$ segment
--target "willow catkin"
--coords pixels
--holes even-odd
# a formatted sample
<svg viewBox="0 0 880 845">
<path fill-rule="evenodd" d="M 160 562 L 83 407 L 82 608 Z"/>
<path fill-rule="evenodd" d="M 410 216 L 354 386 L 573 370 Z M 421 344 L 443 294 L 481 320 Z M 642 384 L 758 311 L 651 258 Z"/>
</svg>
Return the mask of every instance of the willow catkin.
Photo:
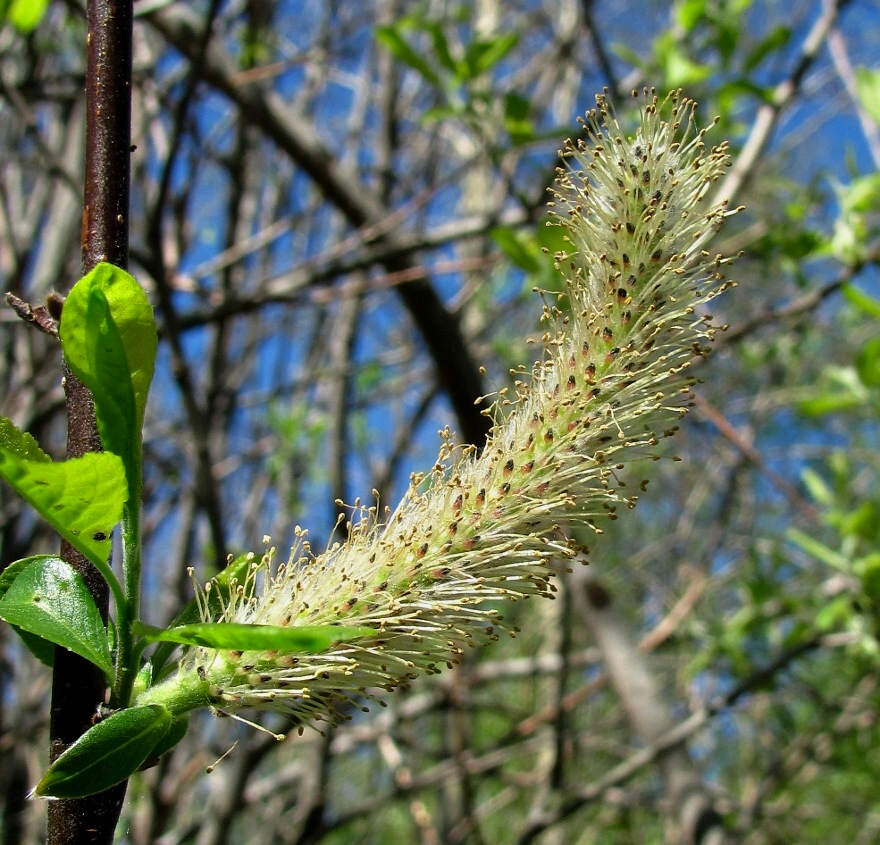
<svg viewBox="0 0 880 845">
<path fill-rule="evenodd" d="M 659 442 L 674 432 L 691 399 L 691 361 L 704 354 L 715 329 L 700 307 L 727 286 L 721 272 L 727 261 L 703 249 L 729 213 L 724 204 L 705 209 L 703 199 L 729 163 L 726 143 L 708 149 L 694 122 L 695 103 L 674 92 L 664 102 L 644 91 L 639 127 L 627 137 L 603 95 L 583 122 L 586 137 L 566 146 L 550 204 L 552 218 L 565 232 L 569 250 L 554 257 L 566 281 L 562 294 L 544 295 L 542 359 L 516 381 L 515 398 L 494 405 L 495 425 L 483 450 L 456 448 L 447 429 L 435 467 L 425 476 L 414 476 L 402 503 L 381 523 L 371 508 L 352 524 L 348 540 L 314 556 L 302 531 L 290 560 L 272 575 L 269 553 L 253 569 L 268 572 L 259 590 L 253 572 L 225 606 L 221 621 L 287 626 L 329 624 L 369 627 L 375 634 L 337 644 L 317 655 L 189 649 L 173 677 L 143 694 L 138 703 L 161 702 L 176 710 L 175 700 L 206 700 L 227 712 L 249 707 L 284 712 L 304 723 L 340 718 L 340 702 L 373 697 L 455 662 L 467 646 L 492 640 L 503 627 L 503 601 L 552 593 L 552 573 L 577 553 L 565 529 L 587 525 L 598 531 L 637 499 L 621 481 L 621 472 L 632 460 L 657 455 Z"/>
</svg>

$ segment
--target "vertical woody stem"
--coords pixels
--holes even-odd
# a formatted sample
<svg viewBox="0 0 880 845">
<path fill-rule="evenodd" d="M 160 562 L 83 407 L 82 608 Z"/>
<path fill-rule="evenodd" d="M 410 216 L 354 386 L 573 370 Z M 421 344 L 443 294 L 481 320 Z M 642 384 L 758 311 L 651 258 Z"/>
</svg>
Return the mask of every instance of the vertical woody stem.
<svg viewBox="0 0 880 845">
<path fill-rule="evenodd" d="M 87 0 L 87 86 L 86 162 L 82 227 L 82 275 L 104 260 L 125 268 L 128 262 L 128 218 L 130 171 L 130 126 L 133 0 Z M 92 725 L 92 720 L 105 696 L 104 674 L 90 662 L 62 648 L 55 649 L 50 726 L 50 760 L 54 760 Z M 81 845 L 85 843 L 112 843 L 126 788 L 125 782 L 109 790 L 86 798 L 50 802 L 48 806 L 48 845 Z M 78 457 L 101 449 L 91 394 L 64 365 L 64 384 L 68 422 L 67 457 Z M 67 543 L 62 541 L 61 556 L 81 574 L 104 618 L 108 612 L 108 587 L 93 565 Z"/>
</svg>

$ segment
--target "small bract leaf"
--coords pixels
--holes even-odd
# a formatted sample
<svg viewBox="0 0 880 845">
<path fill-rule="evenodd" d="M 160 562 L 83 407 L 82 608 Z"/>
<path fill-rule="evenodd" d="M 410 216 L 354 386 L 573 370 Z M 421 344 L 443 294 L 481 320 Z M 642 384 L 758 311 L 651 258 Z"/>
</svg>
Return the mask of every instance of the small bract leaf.
<svg viewBox="0 0 880 845">
<path fill-rule="evenodd" d="M 0 475 L 69 542 L 100 568 L 105 568 L 110 549 L 110 534 L 122 515 L 123 506 L 127 499 L 127 489 L 122 461 L 117 455 L 109 453 L 90 453 L 80 458 L 53 463 L 40 451 L 31 437 L 18 431 L 7 419 L 0 428 Z"/>
<path fill-rule="evenodd" d="M 20 572 L 0 601 L 0 618 L 32 634 L 76 653 L 98 666 L 108 677 L 112 676 L 113 667 L 105 628 L 99 612 L 83 580 L 73 568 L 59 558 L 42 556 Z"/>
<path fill-rule="evenodd" d="M 246 651 L 278 650 L 287 653 L 296 652 L 319 653 L 337 642 L 375 635 L 377 630 L 371 628 L 327 625 L 287 627 L 240 623 L 195 623 L 159 631 L 152 631 L 146 634 L 146 639 L 153 641 L 157 640 L 216 649 Z"/>
<path fill-rule="evenodd" d="M 34 790 L 38 796 L 60 798 L 78 798 L 103 791 L 126 779 L 137 770 L 164 738 L 172 723 L 172 715 L 163 705 L 147 705 L 121 710 L 95 725 L 81 737 L 51 765 Z"/>
</svg>

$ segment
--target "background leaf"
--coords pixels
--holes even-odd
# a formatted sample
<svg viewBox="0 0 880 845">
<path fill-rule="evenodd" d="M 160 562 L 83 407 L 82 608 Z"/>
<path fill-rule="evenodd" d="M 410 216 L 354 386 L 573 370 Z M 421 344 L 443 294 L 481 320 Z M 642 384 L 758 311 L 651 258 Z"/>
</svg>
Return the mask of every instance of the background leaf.
<svg viewBox="0 0 880 845">
<path fill-rule="evenodd" d="M 34 31 L 44 18 L 49 5 L 49 0 L 11 0 L 2 11 L 5 17 L 21 34 L 26 35 Z"/>
<path fill-rule="evenodd" d="M 102 791 L 126 779 L 137 770 L 167 734 L 172 722 L 171 712 L 161 705 L 148 705 L 126 709 L 113 714 L 90 729 L 53 763 L 35 788 L 35 793 L 39 796 L 61 798 L 76 798 Z"/>
<path fill-rule="evenodd" d="M 418 72 L 424 79 L 437 88 L 442 88 L 442 81 L 436 72 L 409 43 L 394 26 L 381 26 L 376 29 L 375 38 L 381 44 L 399 61 L 407 65 Z"/>
<path fill-rule="evenodd" d="M 875 122 L 880 126 L 880 70 L 875 70 L 864 67 L 858 67 L 855 71 L 857 93 L 862 106 Z"/>
</svg>

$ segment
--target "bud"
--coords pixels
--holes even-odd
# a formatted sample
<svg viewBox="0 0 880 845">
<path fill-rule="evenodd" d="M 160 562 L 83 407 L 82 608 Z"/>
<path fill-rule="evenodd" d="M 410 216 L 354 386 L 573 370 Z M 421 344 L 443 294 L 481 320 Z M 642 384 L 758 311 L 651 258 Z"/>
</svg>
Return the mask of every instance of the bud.
<svg viewBox="0 0 880 845">
<path fill-rule="evenodd" d="M 303 722 L 339 719 L 341 702 L 373 697 L 457 662 L 466 647 L 495 640 L 504 628 L 499 602 L 552 594 L 551 574 L 577 553 L 564 529 L 588 524 L 596 531 L 637 500 L 620 480 L 620 472 L 632 459 L 657 456 L 659 442 L 674 432 L 691 399 L 689 367 L 695 356 L 703 356 L 715 329 L 699 308 L 728 285 L 720 272 L 727 261 L 703 250 L 728 214 L 724 205 L 701 210 L 702 201 L 729 162 L 726 143 L 708 150 L 694 123 L 695 104 L 675 92 L 663 103 L 646 91 L 636 135 L 627 137 L 603 95 L 583 122 L 586 138 L 565 148 L 550 210 L 556 224 L 563 228 L 571 249 L 554 257 L 566 280 L 562 294 L 544 294 L 542 357 L 525 380 L 517 381 L 515 400 L 494 404 L 495 425 L 482 452 L 456 447 L 446 429 L 436 465 L 427 476 L 413 476 L 408 494 L 381 524 L 374 508 L 358 510 L 347 541 L 313 556 L 303 531 L 288 562 L 271 575 L 271 554 L 264 557 L 265 585 L 257 590 L 251 577 L 219 621 L 276 625 L 352 625 L 373 628 L 375 635 L 340 643 L 319 654 L 241 653 L 194 648 L 184 655 L 176 675 L 143 694 L 138 703 L 184 699 L 197 685 L 214 705 L 228 712 L 247 707 L 284 712 Z"/>
</svg>

